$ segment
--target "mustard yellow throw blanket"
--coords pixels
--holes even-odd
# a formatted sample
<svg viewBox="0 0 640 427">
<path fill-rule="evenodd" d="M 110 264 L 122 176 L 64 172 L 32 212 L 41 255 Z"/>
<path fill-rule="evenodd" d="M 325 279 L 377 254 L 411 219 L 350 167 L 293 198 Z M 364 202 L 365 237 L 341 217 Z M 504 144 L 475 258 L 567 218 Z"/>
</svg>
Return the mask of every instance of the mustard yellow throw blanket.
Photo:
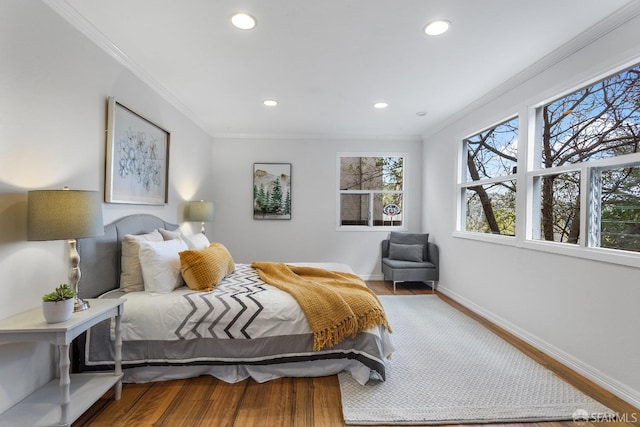
<svg viewBox="0 0 640 427">
<path fill-rule="evenodd" d="M 318 268 L 288 265 L 283 263 L 261 262 L 254 262 L 250 265 L 257 270 L 261 279 L 266 283 L 291 294 L 303 310 L 314 335 L 314 350 L 319 350 L 336 345 L 344 339 L 377 325 L 382 325 L 390 331 L 384 310 L 375 293 L 368 288 L 362 279 L 353 274 L 326 270 Z"/>
</svg>

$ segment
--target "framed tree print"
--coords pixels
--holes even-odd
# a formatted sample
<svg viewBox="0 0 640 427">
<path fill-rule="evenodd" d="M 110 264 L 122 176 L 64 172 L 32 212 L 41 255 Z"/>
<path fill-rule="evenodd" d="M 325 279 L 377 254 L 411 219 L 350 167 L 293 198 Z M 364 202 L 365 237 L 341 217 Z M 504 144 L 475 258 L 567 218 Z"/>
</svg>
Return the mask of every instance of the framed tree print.
<svg viewBox="0 0 640 427">
<path fill-rule="evenodd" d="M 168 203 L 168 178 L 170 133 L 164 129 L 116 101 L 112 96 L 108 100 L 106 169 L 105 180 L 105 203 L 115 203 L 160 205 Z"/>
<path fill-rule="evenodd" d="M 283 219 L 287 220 L 291 219 L 291 163 L 254 163 L 253 168 L 253 218 L 257 220 L 271 219 L 278 220 Z"/>
</svg>

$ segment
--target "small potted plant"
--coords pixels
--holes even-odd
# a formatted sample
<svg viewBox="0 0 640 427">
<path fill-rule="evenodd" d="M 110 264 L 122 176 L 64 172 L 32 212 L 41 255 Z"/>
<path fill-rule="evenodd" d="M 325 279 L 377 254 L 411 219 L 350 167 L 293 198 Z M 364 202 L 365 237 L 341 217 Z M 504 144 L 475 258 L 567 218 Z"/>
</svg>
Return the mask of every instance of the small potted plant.
<svg viewBox="0 0 640 427">
<path fill-rule="evenodd" d="M 60 286 L 56 287 L 54 292 L 46 294 L 42 297 L 43 303 L 43 313 L 47 323 L 56 323 L 68 320 L 72 315 L 74 308 L 74 300 L 75 292 L 66 284 L 61 284 Z"/>
</svg>

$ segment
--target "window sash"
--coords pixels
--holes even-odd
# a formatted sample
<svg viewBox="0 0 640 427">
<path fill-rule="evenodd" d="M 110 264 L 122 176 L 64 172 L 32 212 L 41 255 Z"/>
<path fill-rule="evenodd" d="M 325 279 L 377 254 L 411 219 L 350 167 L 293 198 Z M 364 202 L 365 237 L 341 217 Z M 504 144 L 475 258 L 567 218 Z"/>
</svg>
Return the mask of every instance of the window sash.
<svg viewBox="0 0 640 427">
<path fill-rule="evenodd" d="M 351 227 L 362 226 L 379 228 L 380 227 L 402 227 L 404 224 L 404 191 L 388 191 L 374 190 L 370 191 L 354 190 L 340 190 L 340 218 L 339 222 L 341 227 Z M 366 215 L 359 215 L 359 218 L 345 218 L 344 210 L 346 205 L 344 196 L 363 196 L 359 203 L 361 205 L 360 212 L 363 211 L 362 204 L 367 205 L 364 209 Z M 401 212 L 396 215 L 387 215 L 383 213 L 384 204 L 382 202 L 381 197 L 387 195 L 398 195 Z"/>
<path fill-rule="evenodd" d="M 526 227 L 532 231 L 527 240 L 540 241 L 551 244 L 555 243 L 564 244 L 560 242 L 546 241 L 541 238 L 542 232 L 540 228 L 541 217 L 539 187 L 535 182 L 545 176 L 566 174 L 573 172 L 580 173 L 580 238 L 576 245 L 580 247 L 597 249 L 602 248 L 629 252 L 628 250 L 607 248 L 601 247 L 602 209 L 602 171 L 615 169 L 640 168 L 640 152 L 635 154 L 597 160 L 580 164 L 566 165 L 559 167 L 527 172 L 528 180 L 533 183 L 529 206 L 532 213 L 532 220 Z"/>
<path fill-rule="evenodd" d="M 462 209 L 461 220 L 459 229 L 469 233 L 474 233 L 505 236 L 511 237 L 515 236 L 516 227 L 517 197 L 517 190 L 512 191 L 512 195 L 513 199 L 510 207 L 508 199 L 510 191 L 495 184 L 505 184 L 505 187 L 512 187 L 517 189 L 517 181 L 514 177 L 510 179 L 492 179 L 482 185 L 478 182 L 470 183 L 466 183 L 460 186 L 460 190 Z M 487 218 L 487 213 L 484 208 L 482 199 L 485 194 L 491 207 L 492 219 Z M 469 211 L 471 200 L 475 196 L 480 199 L 475 204 L 473 212 Z M 482 196 L 478 191 L 481 187 L 485 192 Z M 478 225 L 475 229 L 471 226 L 474 224 Z M 494 218 L 496 223 L 492 225 Z M 498 230 L 495 229 L 497 224 Z"/>
<path fill-rule="evenodd" d="M 405 217 L 406 202 L 404 182 L 406 175 L 407 153 L 338 153 L 337 160 L 337 180 L 338 184 L 337 213 L 337 230 L 380 230 L 387 229 L 400 230 L 405 229 L 406 215 Z M 366 159 L 359 164 L 370 165 L 366 160 L 383 159 L 387 158 L 400 159 L 402 163 L 400 182 L 400 188 L 393 189 L 375 188 L 342 189 L 342 187 L 355 181 L 342 175 L 349 162 L 343 163 L 343 159 Z M 382 211 L 384 206 L 380 198 L 386 195 L 397 195 L 400 201 L 401 212 L 395 216 L 384 215 Z M 360 213 L 357 218 L 349 218 L 345 211 L 345 201 L 348 195 L 357 195 L 362 196 Z M 393 183 L 383 177 L 384 185 Z M 382 173 L 390 173 L 390 169 L 385 168 Z M 398 187 L 397 183 L 392 187 Z M 370 187 L 368 184 L 362 187 Z"/>
<path fill-rule="evenodd" d="M 464 157 L 465 171 L 462 177 L 462 182 L 472 182 L 476 183 L 488 179 L 495 179 L 502 180 L 514 174 L 517 169 L 517 149 L 519 116 L 514 116 L 476 133 L 464 139 Z"/>
<path fill-rule="evenodd" d="M 637 77 L 640 72 L 640 63 L 610 74 L 597 81 L 565 94 L 536 107 L 535 112 L 536 117 L 535 134 L 534 169 L 541 169 L 577 165 L 600 160 L 613 159 L 626 155 L 617 153 L 625 151 L 629 154 L 638 153 L 637 132 L 629 131 L 629 124 L 636 127 L 640 121 L 640 113 L 636 105 L 636 97 L 639 90 Z M 549 137 L 549 146 L 545 147 L 543 135 Z M 545 153 L 550 157 L 545 160 Z"/>
</svg>

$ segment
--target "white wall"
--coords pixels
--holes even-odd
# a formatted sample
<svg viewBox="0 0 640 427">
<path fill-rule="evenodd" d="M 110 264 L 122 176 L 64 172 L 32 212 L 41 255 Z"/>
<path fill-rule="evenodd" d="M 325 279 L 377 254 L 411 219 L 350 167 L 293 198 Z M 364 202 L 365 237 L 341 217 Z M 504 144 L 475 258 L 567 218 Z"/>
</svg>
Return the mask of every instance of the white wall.
<svg viewBox="0 0 640 427">
<path fill-rule="evenodd" d="M 173 222 L 181 222 L 182 200 L 212 198 L 211 172 L 212 138 L 159 96 L 40 1 L 4 0 L 0 3 L 0 288 L 4 297 L 0 299 L 0 319 L 40 305 L 41 295 L 67 280 L 67 251 L 65 242 L 26 242 L 26 191 L 33 189 L 59 189 L 66 185 L 73 189 L 104 190 L 106 98 L 112 96 L 171 132 L 169 202 L 166 206 L 102 205 L 105 224 L 127 214 L 143 212 L 151 213 Z M 22 343 L 0 345 L 0 413 L 50 379 L 54 371 L 51 346 Z"/>
<path fill-rule="evenodd" d="M 238 263 L 256 260 L 291 261 L 337 261 L 349 263 L 361 277 L 379 278 L 379 243 L 387 232 L 339 232 L 335 230 L 336 196 L 336 153 L 347 151 L 397 151 L 409 153 L 407 168 L 408 228 L 412 231 L 427 230 L 441 247 L 441 289 L 567 361 L 638 406 L 640 402 L 640 344 L 636 331 L 640 315 L 637 306 L 640 296 L 637 269 L 593 262 L 524 249 L 453 238 L 454 172 L 459 139 L 515 112 L 526 112 L 527 106 L 640 54 L 640 23 L 637 19 L 519 87 L 426 139 L 423 149 L 418 142 L 346 139 L 278 138 L 218 138 L 213 140 L 162 98 L 40 2 L 19 0 L 0 1 L 0 255 L 0 286 L 6 298 L 0 299 L 0 319 L 38 305 L 42 294 L 67 278 L 65 242 L 26 242 L 26 192 L 31 189 L 56 188 L 103 190 L 106 107 L 106 97 L 112 96 L 170 131 L 172 137 L 169 202 L 167 206 L 103 205 L 105 223 L 130 213 L 145 212 L 181 223 L 182 200 L 205 199 L 216 202 L 216 220 L 207 227 L 209 239 L 225 243 Z M 0 344 L 0 413 L 53 376 L 52 353 L 47 345 Z M 293 213 L 291 221 L 260 221 L 252 219 L 252 164 L 256 162 L 292 162 Z"/>
<path fill-rule="evenodd" d="M 406 225 L 410 231 L 421 231 L 420 207 L 422 203 L 421 164 L 422 151 L 421 142 L 417 140 L 334 139 L 274 138 L 215 138 L 213 172 L 216 219 L 207 229 L 210 238 L 226 245 L 236 262 L 247 263 L 258 261 L 302 262 L 306 261 L 325 262 L 347 262 L 360 277 L 380 279 L 380 242 L 389 232 L 336 231 L 337 152 L 406 152 Z M 254 162 L 292 163 L 292 220 L 253 220 L 252 175 Z"/>
<path fill-rule="evenodd" d="M 640 60 L 640 19 L 637 18 L 526 82 L 473 111 L 436 134 L 425 138 L 424 151 L 425 188 L 423 220 L 433 237 L 441 246 L 441 290 L 518 334 L 635 405 L 640 407 L 640 342 L 638 338 L 640 283 L 639 269 L 510 246 L 463 239 L 453 236 L 455 212 L 455 172 L 458 146 L 462 138 L 517 113 L 526 122 L 529 107 L 585 81 L 596 77 L 614 67 Z"/>
</svg>

